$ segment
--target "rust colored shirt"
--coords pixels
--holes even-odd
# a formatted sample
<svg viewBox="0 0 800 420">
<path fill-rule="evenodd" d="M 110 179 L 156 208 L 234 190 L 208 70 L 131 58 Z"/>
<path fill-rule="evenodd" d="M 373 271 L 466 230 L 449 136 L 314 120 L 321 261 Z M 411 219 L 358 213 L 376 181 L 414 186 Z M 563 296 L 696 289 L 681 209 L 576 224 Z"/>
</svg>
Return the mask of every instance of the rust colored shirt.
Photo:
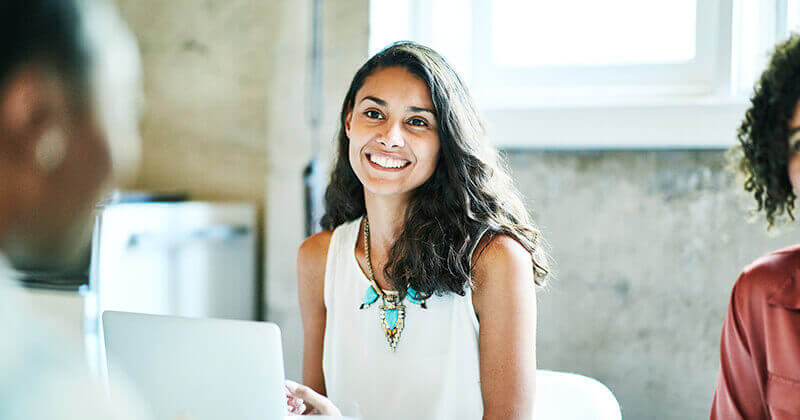
<svg viewBox="0 0 800 420">
<path fill-rule="evenodd" d="M 755 261 L 743 271 L 733 289 L 723 328 L 721 342 L 721 368 L 711 411 L 711 419 L 800 419 L 800 245 L 774 252 Z"/>
</svg>

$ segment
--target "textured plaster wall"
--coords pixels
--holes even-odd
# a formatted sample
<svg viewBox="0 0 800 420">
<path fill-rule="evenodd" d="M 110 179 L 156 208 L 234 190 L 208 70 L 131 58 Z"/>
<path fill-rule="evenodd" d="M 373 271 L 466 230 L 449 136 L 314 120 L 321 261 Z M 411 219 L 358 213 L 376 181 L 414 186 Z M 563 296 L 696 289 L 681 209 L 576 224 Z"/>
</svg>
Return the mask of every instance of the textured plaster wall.
<svg viewBox="0 0 800 420">
<path fill-rule="evenodd" d="M 725 159 L 723 151 L 593 152 L 507 152 L 510 167 L 536 219 L 550 242 L 558 274 L 549 289 L 539 294 L 539 309 L 537 355 L 540 368 L 576 372 L 599 379 L 615 392 L 626 419 L 707 419 L 719 364 L 719 337 L 730 290 L 741 268 L 758 256 L 796 241 L 796 233 L 786 232 L 778 237 L 766 235 L 763 223 L 747 224 L 747 209 L 752 206 L 751 199 L 738 192 L 734 177 L 724 170 Z"/>
<path fill-rule="evenodd" d="M 138 188 L 159 190 L 184 190 L 201 199 L 247 200 L 262 207 L 267 163 L 266 152 L 267 148 L 265 112 L 267 100 L 266 86 L 269 75 L 266 71 L 271 46 L 276 42 L 273 1 L 235 0 L 172 1 L 152 0 L 117 0 L 120 10 L 139 41 L 144 71 L 145 104 L 142 124 L 143 152 Z"/>
</svg>

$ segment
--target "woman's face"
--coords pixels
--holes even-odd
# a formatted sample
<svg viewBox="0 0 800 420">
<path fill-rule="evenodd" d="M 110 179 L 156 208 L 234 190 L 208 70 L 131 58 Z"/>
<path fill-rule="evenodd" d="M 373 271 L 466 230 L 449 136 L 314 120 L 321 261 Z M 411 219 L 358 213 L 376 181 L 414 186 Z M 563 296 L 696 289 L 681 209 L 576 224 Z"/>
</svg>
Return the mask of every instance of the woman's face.
<svg viewBox="0 0 800 420">
<path fill-rule="evenodd" d="M 438 126 L 430 91 L 427 84 L 401 67 L 388 67 L 376 71 L 366 78 L 363 85 L 356 95 L 353 110 L 345 117 L 345 130 L 349 140 L 349 157 L 352 168 L 366 190 L 375 194 L 388 195 L 403 195 L 409 193 L 429 179 L 436 168 L 440 147 Z"/>
<path fill-rule="evenodd" d="M 789 123 L 789 138 L 788 136 L 789 148 L 788 173 L 791 185 L 796 194 L 800 194 L 800 100 L 795 107 L 793 115 Z"/>
</svg>

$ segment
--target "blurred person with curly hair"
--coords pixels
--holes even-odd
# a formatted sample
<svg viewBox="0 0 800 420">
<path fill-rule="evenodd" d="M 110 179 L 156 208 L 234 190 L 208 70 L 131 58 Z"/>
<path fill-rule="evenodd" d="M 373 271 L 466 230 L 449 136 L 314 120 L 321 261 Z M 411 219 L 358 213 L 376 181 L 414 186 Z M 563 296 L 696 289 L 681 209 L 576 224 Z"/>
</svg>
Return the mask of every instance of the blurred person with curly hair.
<svg viewBox="0 0 800 420">
<path fill-rule="evenodd" d="M 760 257 L 744 269 L 733 288 L 721 338 L 721 368 L 711 411 L 711 419 L 779 419 L 800 418 L 800 244 Z M 800 53 L 800 35 L 796 34 L 776 46 L 768 67 L 761 76 L 744 119 L 738 131 L 740 156 L 737 165 L 745 179 L 745 189 L 753 194 L 759 211 L 764 211 L 770 228 L 782 217 L 792 220 L 796 195 L 800 188 Z"/>
</svg>

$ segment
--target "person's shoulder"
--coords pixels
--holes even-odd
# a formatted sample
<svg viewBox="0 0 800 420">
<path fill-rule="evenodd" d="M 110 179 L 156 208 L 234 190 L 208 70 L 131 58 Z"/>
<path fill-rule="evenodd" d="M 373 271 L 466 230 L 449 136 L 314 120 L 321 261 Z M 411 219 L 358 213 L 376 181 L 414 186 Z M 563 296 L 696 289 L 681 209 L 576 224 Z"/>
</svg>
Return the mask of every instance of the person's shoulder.
<svg viewBox="0 0 800 420">
<path fill-rule="evenodd" d="M 322 302 L 323 286 L 329 245 L 332 237 L 333 231 L 324 231 L 311 236 L 305 239 L 298 250 L 297 261 L 297 271 L 298 291 L 302 306 L 304 301 L 313 302 L 315 301 Z"/>
<path fill-rule="evenodd" d="M 473 256 L 473 266 L 489 266 L 498 262 L 505 263 L 523 262 L 530 263 L 531 259 L 531 255 L 513 236 L 506 234 L 492 234 L 487 232 L 479 241 Z"/>
<path fill-rule="evenodd" d="M 734 294 L 738 295 L 740 299 L 763 301 L 767 300 L 778 290 L 784 287 L 787 281 L 791 280 L 795 272 L 800 266 L 800 245 L 797 245 L 775 251 L 758 258 L 744 268 L 734 287 Z"/>
<path fill-rule="evenodd" d="M 767 287 L 772 286 L 776 283 L 782 283 L 787 277 L 791 276 L 800 265 L 800 245 L 796 245 L 768 253 L 758 258 L 744 268 L 738 282 L 749 287 Z"/>
<path fill-rule="evenodd" d="M 324 231 L 313 235 L 305 239 L 300 246 L 298 252 L 298 265 L 317 265 L 325 262 L 330 244 L 333 235 L 333 231 Z"/>
<path fill-rule="evenodd" d="M 529 281 L 533 285 L 533 270 L 531 253 L 511 235 L 503 234 L 492 234 L 486 233 L 479 242 L 472 257 L 472 271 L 475 288 L 499 286 L 504 285 L 512 288 L 516 282 Z"/>
</svg>

